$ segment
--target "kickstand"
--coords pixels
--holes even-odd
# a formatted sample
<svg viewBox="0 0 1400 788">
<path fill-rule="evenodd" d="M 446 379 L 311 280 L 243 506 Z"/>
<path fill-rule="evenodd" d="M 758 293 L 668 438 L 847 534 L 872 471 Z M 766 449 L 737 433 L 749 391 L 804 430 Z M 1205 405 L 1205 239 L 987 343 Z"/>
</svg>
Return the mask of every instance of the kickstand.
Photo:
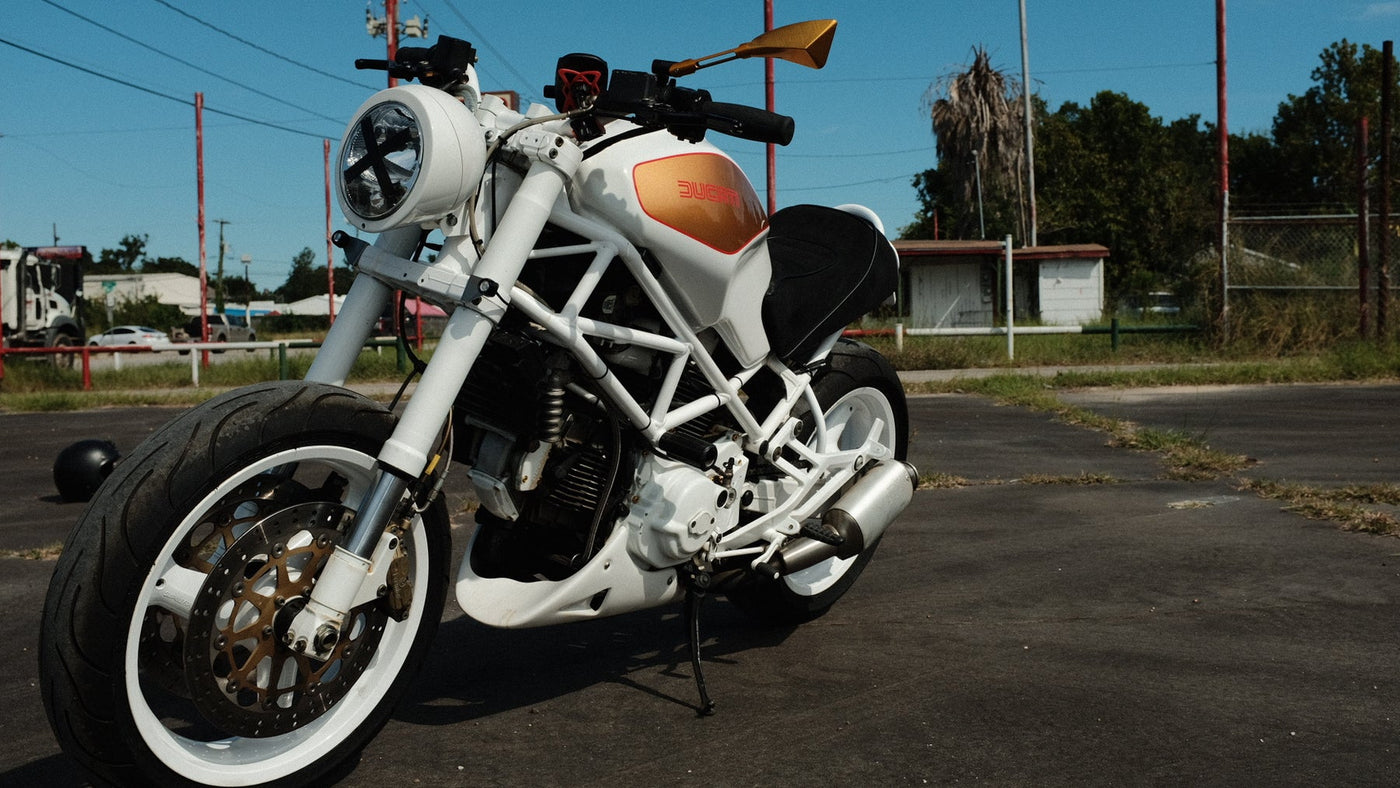
<svg viewBox="0 0 1400 788">
<path fill-rule="evenodd" d="M 693 671 L 700 699 L 699 716 L 708 716 L 714 713 L 715 705 L 709 696 L 702 670 L 701 655 L 701 645 L 699 623 L 701 605 L 711 581 L 710 574 L 701 570 L 693 569 L 682 574 L 686 579 L 686 595 L 685 602 L 686 620 Z"/>
</svg>

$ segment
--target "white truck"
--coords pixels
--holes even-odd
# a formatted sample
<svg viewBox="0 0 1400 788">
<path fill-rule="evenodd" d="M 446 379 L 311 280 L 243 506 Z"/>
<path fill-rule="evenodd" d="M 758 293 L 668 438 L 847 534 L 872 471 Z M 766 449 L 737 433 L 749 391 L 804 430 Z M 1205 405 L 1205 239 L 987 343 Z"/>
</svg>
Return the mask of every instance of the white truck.
<svg viewBox="0 0 1400 788">
<path fill-rule="evenodd" d="M 86 338 L 81 316 L 82 272 L 79 264 L 85 253 L 85 246 L 0 248 L 0 313 L 4 346 L 9 347 L 36 347 L 81 346 Z"/>
</svg>

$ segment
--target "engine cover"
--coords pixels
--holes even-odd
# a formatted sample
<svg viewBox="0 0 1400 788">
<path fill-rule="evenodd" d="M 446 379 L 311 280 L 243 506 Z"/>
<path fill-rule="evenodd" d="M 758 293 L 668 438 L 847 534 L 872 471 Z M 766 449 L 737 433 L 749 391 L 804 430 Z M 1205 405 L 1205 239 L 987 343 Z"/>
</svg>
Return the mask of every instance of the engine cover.
<svg viewBox="0 0 1400 788">
<path fill-rule="evenodd" d="M 718 443 L 719 457 L 712 469 L 706 473 L 684 463 L 651 454 L 639 464 L 628 514 L 624 521 L 629 534 L 629 549 L 638 559 L 655 568 L 673 566 L 687 560 L 737 524 L 739 511 L 737 490 L 742 489 L 748 462 L 736 442 L 725 440 Z"/>
</svg>

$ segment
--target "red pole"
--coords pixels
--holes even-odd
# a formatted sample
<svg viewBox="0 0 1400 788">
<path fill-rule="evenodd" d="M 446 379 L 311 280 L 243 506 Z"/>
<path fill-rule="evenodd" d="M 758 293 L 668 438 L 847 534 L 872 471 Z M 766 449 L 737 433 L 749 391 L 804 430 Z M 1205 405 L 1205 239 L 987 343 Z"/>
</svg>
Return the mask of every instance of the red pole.
<svg viewBox="0 0 1400 788">
<path fill-rule="evenodd" d="M 770 215 L 776 212 L 776 146 L 770 142 L 766 147 L 767 169 L 767 208 Z M 775 112 L 775 95 L 774 58 L 765 58 L 765 79 L 766 109 L 770 112 Z M 765 24 L 765 32 L 773 30 L 773 0 L 765 0 L 764 4 Z"/>
<path fill-rule="evenodd" d="M 1219 175 L 1220 189 L 1219 221 L 1221 306 L 1220 323 L 1223 340 L 1228 341 L 1229 323 L 1229 283 L 1228 260 L 1229 236 L 1228 230 L 1229 210 L 1229 162 L 1227 92 L 1226 21 L 1226 0 L 1216 0 L 1217 98 Z"/>
<path fill-rule="evenodd" d="M 197 216 L 199 248 L 200 294 L 200 342 L 207 342 L 209 334 L 207 308 L 207 264 L 203 140 L 202 115 L 204 104 L 203 92 L 197 92 L 195 96 L 197 172 L 197 199 L 198 203 Z M 208 366 L 209 362 L 208 350 L 204 350 L 202 354 L 203 365 Z"/>
<path fill-rule="evenodd" d="M 5 374 L 4 369 L 4 348 L 8 347 L 8 343 L 5 339 L 3 326 L 4 322 L 3 313 L 3 285 L 0 284 L 0 382 L 3 382 Z M 3 282 L 3 273 L 4 265 L 0 262 L 0 283 Z"/>
<path fill-rule="evenodd" d="M 1368 118 L 1363 116 L 1359 119 L 1356 144 L 1357 152 L 1358 198 L 1358 261 L 1359 283 L 1359 335 L 1363 340 L 1368 336 L 1369 286 L 1370 273 L 1369 256 L 1369 218 L 1367 173 L 1369 156 L 1368 149 Z"/>
<path fill-rule="evenodd" d="M 1385 40 L 1383 45 L 1380 142 L 1379 203 L 1380 221 L 1378 243 L 1379 270 L 1378 275 L 1377 332 L 1378 339 L 1384 341 L 1388 339 L 1386 321 L 1390 293 L 1391 181 L 1392 113 L 1395 76 L 1394 68 L 1393 41 Z"/>
<path fill-rule="evenodd" d="M 398 47 L 397 12 L 398 0 L 385 0 L 386 20 L 387 58 L 392 64 Z M 390 76 L 388 80 L 389 87 L 395 87 L 398 83 L 397 79 Z"/>
<path fill-rule="evenodd" d="M 335 291 L 333 246 L 331 241 L 332 225 L 331 191 L 330 170 L 330 140 L 326 138 L 323 142 L 323 152 L 325 168 L 325 194 L 326 242 L 328 277 L 329 301 L 329 320 L 332 325 L 335 318 Z"/>
</svg>

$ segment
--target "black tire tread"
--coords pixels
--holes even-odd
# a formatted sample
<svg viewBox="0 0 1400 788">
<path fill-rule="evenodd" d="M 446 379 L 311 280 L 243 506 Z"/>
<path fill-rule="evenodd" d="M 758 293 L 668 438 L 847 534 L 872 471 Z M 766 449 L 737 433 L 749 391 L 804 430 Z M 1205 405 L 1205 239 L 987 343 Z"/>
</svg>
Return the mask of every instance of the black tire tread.
<svg viewBox="0 0 1400 788">
<path fill-rule="evenodd" d="M 119 464 L 85 509 L 65 543 L 53 574 L 44 606 L 39 655 L 42 694 L 49 720 L 61 746 L 97 777 L 118 784 L 151 784 L 135 753 L 141 750 L 125 702 L 121 667 L 130 610 L 152 560 L 180 518 L 209 491 L 209 480 L 221 469 L 266 451 L 278 436 L 295 435 L 301 442 L 321 436 L 337 438 L 373 456 L 392 430 L 396 418 L 381 405 L 348 390 L 320 384 L 292 381 L 258 384 L 226 393 L 182 414 L 155 432 Z M 431 534 L 448 540 L 446 510 L 440 503 L 425 519 Z M 446 570 L 445 555 L 432 557 Z M 421 625 L 435 629 L 437 616 Z"/>
</svg>

